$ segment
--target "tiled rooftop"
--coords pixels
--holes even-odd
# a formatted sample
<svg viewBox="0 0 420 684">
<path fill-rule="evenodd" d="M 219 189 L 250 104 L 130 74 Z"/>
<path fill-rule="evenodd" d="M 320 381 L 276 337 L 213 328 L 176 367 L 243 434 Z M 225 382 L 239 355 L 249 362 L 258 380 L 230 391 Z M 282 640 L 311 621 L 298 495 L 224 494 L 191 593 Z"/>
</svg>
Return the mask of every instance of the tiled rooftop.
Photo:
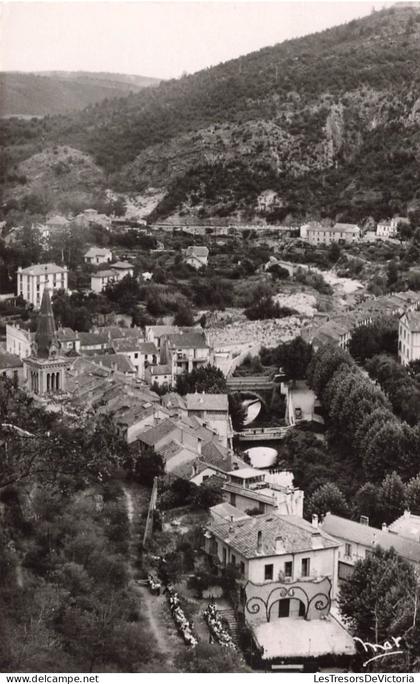
<svg viewBox="0 0 420 684">
<path fill-rule="evenodd" d="M 107 340 L 106 336 L 100 334 L 87 332 L 80 332 L 79 337 L 81 346 L 87 346 L 102 345 L 107 344 L 108 340 Z"/>
<path fill-rule="evenodd" d="M 135 369 L 133 365 L 129 359 L 122 354 L 105 354 L 99 355 L 91 356 L 92 361 L 98 365 L 102 365 L 113 370 L 116 370 L 122 373 L 135 373 Z"/>
<path fill-rule="evenodd" d="M 180 349 L 203 348 L 209 348 L 205 340 L 204 335 L 198 332 L 188 332 L 190 333 L 172 334 L 168 335 L 167 338 L 168 342 L 171 347 Z"/>
<path fill-rule="evenodd" d="M 114 339 L 112 343 L 112 348 L 117 352 L 140 352 L 140 345 L 144 343 L 142 339 L 128 338 L 122 339 Z"/>
<path fill-rule="evenodd" d="M 420 563 L 420 543 L 407 539 L 388 531 L 383 531 L 342 517 L 327 513 L 322 524 L 322 529 L 330 535 L 339 539 L 363 545 L 373 549 L 376 544 L 385 549 L 389 549 L 393 547 L 397 553 L 408 560 L 418 563 Z"/>
<path fill-rule="evenodd" d="M 228 398 L 227 394 L 215 394 L 201 393 L 195 392 L 197 393 L 187 394 L 186 397 L 187 409 L 190 411 L 228 411 Z"/>
<path fill-rule="evenodd" d="M 313 537 L 317 539 L 320 548 L 333 548 L 341 545 L 322 530 L 316 529 L 308 522 L 296 516 L 288 516 L 280 515 L 276 511 L 268 514 L 252 517 L 248 520 L 241 521 L 236 523 L 221 523 L 212 521 L 207 528 L 232 548 L 246 558 L 266 557 L 277 555 L 276 548 L 276 540 L 281 540 L 284 554 L 305 552 L 313 549 Z M 258 532 L 262 533 L 261 550 L 258 549 Z"/>
<path fill-rule="evenodd" d="M 34 264 L 21 270 L 21 274 L 43 275 L 47 274 L 62 273 L 68 269 L 64 268 L 53 263 L 47 263 L 45 264 Z"/>
<path fill-rule="evenodd" d="M 109 249 L 108 248 L 94 247 L 94 246 L 89 248 L 89 250 L 85 253 L 85 257 L 89 257 L 102 256 L 107 257 L 111 253 Z"/>
</svg>

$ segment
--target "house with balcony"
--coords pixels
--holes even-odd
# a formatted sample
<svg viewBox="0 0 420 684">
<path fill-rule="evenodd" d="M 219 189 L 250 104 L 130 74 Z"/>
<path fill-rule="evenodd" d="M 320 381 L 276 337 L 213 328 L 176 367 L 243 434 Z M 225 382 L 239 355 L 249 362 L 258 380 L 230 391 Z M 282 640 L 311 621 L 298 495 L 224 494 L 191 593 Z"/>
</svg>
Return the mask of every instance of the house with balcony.
<svg viewBox="0 0 420 684">
<path fill-rule="evenodd" d="M 205 549 L 212 563 L 222 572 L 228 566 L 235 566 L 238 570 L 240 593 L 237 609 L 238 616 L 250 630 L 254 657 L 254 666 L 266 669 L 283 669 L 293 668 L 316 672 L 320 664 L 327 665 L 340 660 L 348 663 L 355 650 L 353 639 L 330 612 L 331 604 L 337 593 L 338 552 L 341 544 L 321 529 L 296 516 L 280 514 L 276 512 L 246 518 L 231 514 L 229 520 L 222 510 L 220 514 L 213 515 L 205 531 Z"/>
<path fill-rule="evenodd" d="M 184 332 L 166 335 L 161 341 L 161 363 L 170 365 L 171 370 L 171 374 L 174 379 L 178 375 L 213 363 L 213 351 L 208 344 L 204 333 L 199 331 L 192 332 Z"/>
<path fill-rule="evenodd" d="M 294 515 L 303 518 L 303 510 L 304 492 L 293 486 L 293 473 L 281 471 L 270 473 L 250 467 L 242 467 L 226 473 L 226 480 L 222 488 L 224 499 L 232 505 L 244 512 L 256 511 L 260 514 L 276 511 L 285 515 Z"/>
</svg>

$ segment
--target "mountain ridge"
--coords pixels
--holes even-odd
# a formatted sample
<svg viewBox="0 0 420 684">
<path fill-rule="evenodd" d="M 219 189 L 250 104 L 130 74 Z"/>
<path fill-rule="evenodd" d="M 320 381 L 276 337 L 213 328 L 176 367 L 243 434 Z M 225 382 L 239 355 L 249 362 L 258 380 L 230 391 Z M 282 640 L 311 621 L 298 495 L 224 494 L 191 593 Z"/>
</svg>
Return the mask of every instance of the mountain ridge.
<svg viewBox="0 0 420 684">
<path fill-rule="evenodd" d="M 109 97 L 115 97 L 127 95 L 131 91 L 137 92 L 143 88 L 159 84 L 159 79 L 141 76 L 106 72 L 72 71 L 36 71 L 32 72 L 18 71 L 0 71 L 0 117 L 21 116 L 27 117 L 60 114 L 78 110 Z"/>
<path fill-rule="evenodd" d="M 319 33 L 287 41 L 175 80 L 166 81 L 151 89 L 95 104 L 73 115 L 53 118 L 47 123 L 3 131 L 13 168 L 39 145 L 67 144 L 91 156 L 104 171 L 112 188 L 135 194 L 155 187 L 165 194 L 151 218 L 188 214 L 202 218 L 217 216 L 242 216 L 248 220 L 258 214 L 269 221 L 283 221 L 286 217 L 329 216 L 356 221 L 372 214 L 377 218 L 408 211 L 417 204 L 420 180 L 420 12 L 417 8 L 397 6 Z M 275 199 L 261 210 L 260 195 L 269 190 Z"/>
</svg>

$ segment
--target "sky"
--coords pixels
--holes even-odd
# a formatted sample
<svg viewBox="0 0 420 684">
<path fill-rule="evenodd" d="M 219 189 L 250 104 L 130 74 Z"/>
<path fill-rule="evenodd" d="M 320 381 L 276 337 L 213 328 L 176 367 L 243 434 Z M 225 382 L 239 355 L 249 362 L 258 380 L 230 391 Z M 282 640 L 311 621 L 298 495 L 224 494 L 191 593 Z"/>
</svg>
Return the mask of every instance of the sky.
<svg viewBox="0 0 420 684">
<path fill-rule="evenodd" d="M 290 1 L 186 1 L 150 2 L 143 0 L 121 1 L 72 0 L 4 2 L 0 1 L 0 70 L 36 71 L 61 70 L 105 71 L 165 78 L 175 78 L 282 41 L 317 31 L 369 14 L 373 6 L 377 9 L 391 3 L 331 1 L 324 0 Z"/>
</svg>

